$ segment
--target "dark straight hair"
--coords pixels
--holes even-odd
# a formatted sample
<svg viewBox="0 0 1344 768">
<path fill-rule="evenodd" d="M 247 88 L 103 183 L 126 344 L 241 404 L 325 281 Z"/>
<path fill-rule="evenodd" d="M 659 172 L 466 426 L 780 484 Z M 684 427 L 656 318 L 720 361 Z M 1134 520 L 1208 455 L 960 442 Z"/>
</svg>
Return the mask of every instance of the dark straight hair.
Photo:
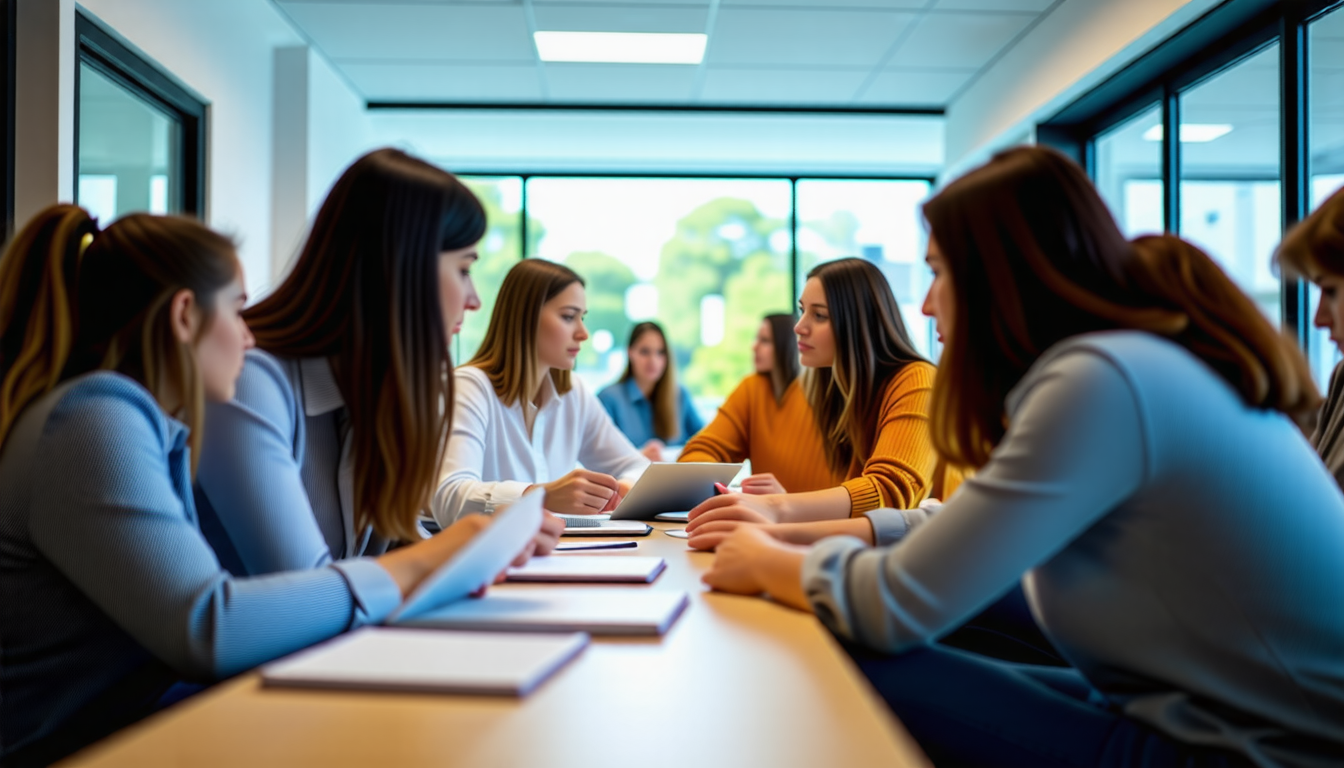
<svg viewBox="0 0 1344 768">
<path fill-rule="evenodd" d="M 823 263 L 810 271 L 806 277 L 819 279 L 825 294 L 835 346 L 835 358 L 832 367 L 813 369 L 805 375 L 805 388 L 827 451 L 829 467 L 837 474 L 847 474 L 854 462 L 872 452 L 885 387 L 907 364 L 924 361 L 909 339 L 898 305 L 884 274 L 869 261 L 851 257 Z"/>
<path fill-rule="evenodd" d="M 416 520 L 435 487 L 448 438 L 453 398 L 451 367 L 439 291 L 439 253 L 473 246 L 486 232 L 485 210 L 471 191 L 450 173 L 395 149 L 379 149 L 356 160 L 336 182 L 317 215 L 308 238 L 290 274 L 274 292 L 245 313 L 260 348 L 282 357 L 327 357 L 349 413 L 353 450 L 356 527 L 371 525 L 382 537 L 417 539 Z"/>
<path fill-rule="evenodd" d="M 652 407 L 654 432 L 662 441 L 672 441 L 680 435 L 681 426 L 677 379 L 675 369 L 674 357 L 663 328 L 657 322 L 645 321 L 637 324 L 632 328 L 627 347 L 628 360 L 626 369 L 620 380 L 623 384 L 634 377 L 633 359 L 629 354 L 640 338 L 649 333 L 656 333 L 663 344 L 667 362 L 664 373 L 654 385 L 648 399 Z"/>
<path fill-rule="evenodd" d="M 794 329 L 797 319 L 793 314 L 773 314 L 765 316 L 764 320 L 771 329 L 773 351 L 772 356 L 773 365 L 769 375 L 774 396 L 777 403 L 781 403 L 788 388 L 800 375 L 801 367 L 797 346 L 797 339 Z"/>
<path fill-rule="evenodd" d="M 21 230 L 0 259 L 0 445 L 25 407 L 65 380 L 94 370 L 114 370 L 137 381 L 188 426 L 193 474 L 199 458 L 203 432 L 204 388 L 192 346 L 211 326 L 216 295 L 240 275 L 234 242 L 191 219 L 140 214 L 126 215 L 101 232 L 86 210 L 62 203 L 41 211 Z M 170 316 L 172 296 L 182 289 L 191 291 L 204 319 L 192 343 L 182 343 L 173 332 Z"/>
<path fill-rule="evenodd" d="M 1172 339 L 1211 366 L 1237 390 L 1249 406 L 1279 410 L 1299 420 L 1314 411 L 1320 399 L 1300 351 L 1282 336 L 1208 256 L 1179 238 L 1159 237 L 1128 243 L 1083 169 L 1060 153 L 1044 147 L 1020 147 L 1001 152 L 983 166 L 954 181 L 924 205 L 924 214 L 955 298 L 950 327 L 934 389 L 932 423 L 934 445 L 952 464 L 983 466 L 1006 431 L 1004 407 L 1006 395 L 1044 351 L 1064 339 L 1088 332 L 1113 329 L 1142 330 Z"/>
</svg>

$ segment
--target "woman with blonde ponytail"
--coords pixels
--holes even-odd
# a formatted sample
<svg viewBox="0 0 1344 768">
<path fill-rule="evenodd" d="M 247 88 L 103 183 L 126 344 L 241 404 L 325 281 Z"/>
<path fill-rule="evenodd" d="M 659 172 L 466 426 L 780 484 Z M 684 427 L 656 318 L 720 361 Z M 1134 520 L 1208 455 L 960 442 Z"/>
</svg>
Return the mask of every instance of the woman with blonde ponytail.
<svg viewBox="0 0 1344 768">
<path fill-rule="evenodd" d="M 933 438 L 943 458 L 979 468 L 939 512 L 910 532 L 898 510 L 875 510 L 864 520 L 829 522 L 829 537 L 806 549 L 787 542 L 814 541 L 790 526 L 740 526 L 721 540 L 707 582 L 719 590 L 762 593 L 815 614 L 854 648 L 860 666 L 937 765 L 1310 766 L 1336 764 L 1344 750 L 1344 611 L 1344 498 L 1295 423 L 1320 403 L 1300 355 L 1203 252 L 1169 237 L 1127 243 L 1082 169 L 1055 151 L 1028 146 L 1007 151 L 938 192 L 923 208 L 930 232 L 927 260 L 935 276 L 924 306 L 946 343 L 934 389 Z M 945 646 L 940 638 L 1021 581 L 1040 628 L 1074 670 L 1012 665 Z"/>
<path fill-rule="evenodd" d="M 0 651 L 0 762 L 7 766 L 46 765 L 155 709 L 179 680 L 207 682 L 234 674 L 364 624 L 381 621 L 430 573 L 485 525 L 483 517 L 464 522 L 432 539 L 375 559 L 361 559 L 281 576 L 233 579 L 202 536 L 191 490 L 206 404 L 230 401 L 252 337 L 240 313 L 246 299 L 240 263 L 230 240 L 189 219 L 132 214 L 101 231 L 82 208 L 58 204 L 42 212 L 21 231 L 0 259 Z"/>
</svg>

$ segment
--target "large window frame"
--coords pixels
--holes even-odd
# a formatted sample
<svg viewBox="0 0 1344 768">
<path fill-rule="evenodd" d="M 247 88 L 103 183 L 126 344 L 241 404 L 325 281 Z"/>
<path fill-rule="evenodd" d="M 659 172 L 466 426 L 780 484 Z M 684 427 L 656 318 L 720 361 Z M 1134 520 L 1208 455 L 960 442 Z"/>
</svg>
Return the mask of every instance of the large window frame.
<svg viewBox="0 0 1344 768">
<path fill-rule="evenodd" d="M 1162 108 L 1162 167 L 1164 224 L 1167 232 L 1177 232 L 1180 220 L 1181 144 L 1179 139 L 1180 94 L 1278 42 L 1280 57 L 1281 210 L 1284 231 L 1304 217 L 1310 204 L 1308 162 L 1308 24 L 1344 4 L 1341 0 L 1227 0 L 1038 125 L 1037 140 L 1073 156 L 1096 178 L 1096 141 L 1102 134 L 1159 103 Z M 1281 325 L 1310 354 L 1311 322 L 1306 282 L 1286 273 L 1281 279 Z"/>
<path fill-rule="evenodd" d="M 75 179 L 80 175 L 79 160 L 81 64 L 88 66 L 179 123 L 182 131 L 178 159 L 180 171 L 181 213 L 203 219 L 206 215 L 206 105 L 164 72 L 83 13 L 77 12 L 75 22 L 76 38 L 74 70 L 75 86 L 74 131 L 74 157 Z"/>
</svg>

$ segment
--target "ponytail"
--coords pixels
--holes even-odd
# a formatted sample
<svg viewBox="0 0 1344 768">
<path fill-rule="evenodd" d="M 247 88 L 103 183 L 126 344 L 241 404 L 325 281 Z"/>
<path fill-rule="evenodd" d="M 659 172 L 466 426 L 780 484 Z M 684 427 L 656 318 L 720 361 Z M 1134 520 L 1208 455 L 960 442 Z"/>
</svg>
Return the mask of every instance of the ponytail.
<svg viewBox="0 0 1344 768">
<path fill-rule="evenodd" d="M 1242 292 L 1207 254 L 1188 242 L 1169 234 L 1141 237 L 1134 241 L 1134 258 L 1125 266 L 1135 287 L 1186 318 L 1180 329 L 1168 336 L 1200 358 L 1236 388 L 1249 406 L 1279 410 L 1302 423 L 1313 414 L 1321 401 L 1307 363 L 1295 344 L 1274 328 L 1250 298 Z"/>
<path fill-rule="evenodd" d="M 80 259 L 98 229 L 94 221 L 83 209 L 72 205 L 56 205 L 43 211 L 21 230 L 0 259 L 0 446 L 5 440 L 16 419 L 26 406 L 52 389 L 60 382 L 76 336 L 77 279 Z"/>
</svg>

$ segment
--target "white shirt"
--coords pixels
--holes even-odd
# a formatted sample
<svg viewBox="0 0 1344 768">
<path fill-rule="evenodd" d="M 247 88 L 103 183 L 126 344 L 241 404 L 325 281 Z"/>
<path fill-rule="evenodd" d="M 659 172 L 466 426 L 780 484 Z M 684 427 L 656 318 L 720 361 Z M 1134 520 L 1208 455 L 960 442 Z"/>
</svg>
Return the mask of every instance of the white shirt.
<svg viewBox="0 0 1344 768">
<path fill-rule="evenodd" d="M 496 394 L 486 372 L 470 366 L 455 369 L 455 401 L 453 421 L 441 481 L 430 506 L 435 520 L 445 528 L 464 514 L 488 514 L 520 497 L 527 486 L 554 481 L 580 465 L 633 483 L 650 463 L 613 423 L 603 406 L 576 376 L 568 394 L 557 394 L 551 376 L 544 377 L 539 406 L 523 401 L 506 406 Z M 529 435 L 523 408 L 534 410 L 534 424 Z"/>
</svg>

